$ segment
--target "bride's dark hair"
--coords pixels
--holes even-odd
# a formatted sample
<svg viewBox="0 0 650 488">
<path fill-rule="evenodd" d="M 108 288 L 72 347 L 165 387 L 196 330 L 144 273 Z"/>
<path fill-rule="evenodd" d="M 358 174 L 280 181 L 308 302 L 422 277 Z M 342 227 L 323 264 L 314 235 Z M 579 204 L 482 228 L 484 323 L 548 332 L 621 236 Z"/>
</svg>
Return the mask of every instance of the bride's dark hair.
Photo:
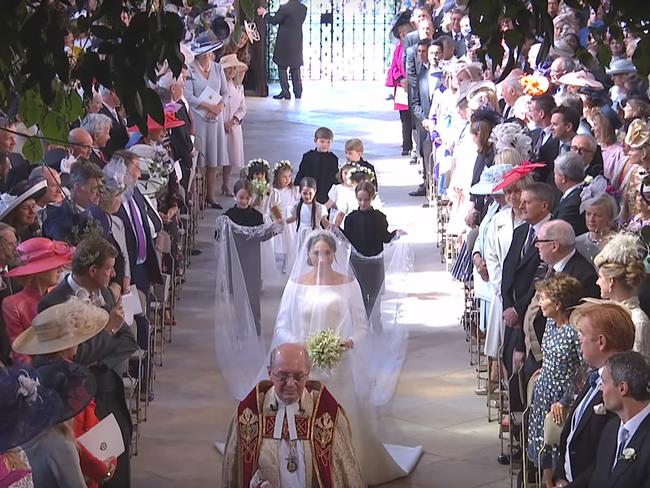
<svg viewBox="0 0 650 488">
<path fill-rule="evenodd" d="M 309 238 L 307 242 L 307 262 L 308 266 L 314 266 L 310 258 L 309 254 L 314 245 L 321 241 L 325 242 L 332 250 L 335 254 L 337 252 L 337 248 L 336 241 L 331 235 L 324 232 L 319 232 Z"/>
</svg>

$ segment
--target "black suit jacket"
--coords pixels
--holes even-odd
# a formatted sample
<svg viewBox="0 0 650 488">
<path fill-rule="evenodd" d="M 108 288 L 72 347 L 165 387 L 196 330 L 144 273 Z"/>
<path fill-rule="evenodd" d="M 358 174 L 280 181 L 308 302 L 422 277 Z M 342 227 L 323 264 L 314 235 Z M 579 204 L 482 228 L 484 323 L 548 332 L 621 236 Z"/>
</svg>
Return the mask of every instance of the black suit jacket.
<svg viewBox="0 0 650 488">
<path fill-rule="evenodd" d="M 585 221 L 585 214 L 580 212 L 579 206 L 580 208 L 581 200 L 580 195 L 582 188 L 578 187 L 573 190 L 564 198 L 557 201 L 554 211 L 554 215 L 555 219 L 563 220 L 567 222 L 573 227 L 576 236 L 583 234 L 588 231 Z"/>
<path fill-rule="evenodd" d="M 124 125 L 122 121 L 114 117 L 110 110 L 105 106 L 102 107 L 99 113 L 103 114 L 111 118 L 112 124 L 110 132 L 110 138 L 103 151 L 106 158 L 109 159 L 116 150 L 124 149 L 129 141 L 129 138 L 126 126 Z"/>
<path fill-rule="evenodd" d="M 614 418 L 619 419 L 614 413 L 608 412 L 604 415 L 595 414 L 593 407 L 602 403 L 602 392 L 598 391 L 585 409 L 569 446 L 569 452 L 572 476 L 574 484 L 579 486 L 588 482 L 592 467 L 595 460 L 594 449 L 598 444 L 603 430 L 608 421 Z M 590 387 L 588 381 L 575 400 L 563 428 L 559 446 L 560 459 L 555 474 L 555 479 L 567 479 L 564 467 L 564 460 L 567 447 L 567 442 L 571 429 L 572 420 L 577 407 L 589 391 Z"/>
<path fill-rule="evenodd" d="M 512 242 L 504 261 L 501 287 L 504 310 L 514 307 L 521 321 L 522 320 L 535 291 L 532 285 L 535 276 L 540 265 L 540 257 L 537 247 L 532 244 L 522 257 L 521 253 L 527 237 L 529 228 L 528 224 L 519 225 L 514 231 Z"/>
<path fill-rule="evenodd" d="M 559 153 L 560 140 L 550 137 L 541 147 L 537 156 L 537 162 L 547 163 L 545 167 L 535 170 L 538 181 L 548 183 L 554 186 L 553 176 L 554 170 L 554 162 Z"/>
<path fill-rule="evenodd" d="M 149 207 L 140 191 L 136 187 L 133 192 L 134 201 L 141 215 L 146 240 L 147 250 L 147 254 L 145 262 L 149 283 L 162 283 L 162 277 L 155 247 L 151 233 L 150 227 L 146 219 Z M 123 203 L 116 214 L 124 222 L 126 244 L 128 250 L 130 265 L 130 269 L 133 271 L 137 265 L 137 238 L 130 219 L 124 207 Z M 152 220 L 155 224 L 160 223 L 159 217 Z M 144 293 L 148 293 L 149 289 L 141 289 Z M 141 284 L 135 283 L 139 289 Z"/>
<path fill-rule="evenodd" d="M 114 336 L 104 330 L 84 343 L 80 344 L 74 359 L 78 363 L 87 366 L 97 363 L 102 364 L 111 369 L 119 368 L 137 349 L 137 344 L 134 336 L 129 327 L 124 325 Z M 74 293 L 67 280 L 67 276 L 50 292 L 43 297 L 37 307 L 39 313 L 52 306 L 66 302 Z M 105 303 L 104 309 L 110 312 L 115 305 L 114 297 L 108 288 L 104 288 L 100 291 Z"/>
<path fill-rule="evenodd" d="M 594 178 L 597 176 L 604 174 L 604 163 L 601 149 L 600 145 L 597 145 L 597 149 L 589 166 L 586 168 L 585 173 L 586 176 L 590 176 Z"/>
<path fill-rule="evenodd" d="M 291 0 L 280 6 L 275 14 L 268 13 L 264 18 L 271 24 L 278 25 L 277 37 L 273 55 L 273 60 L 280 68 L 297 68 L 303 64 L 303 32 L 302 25 L 305 21 L 308 9 L 305 5 L 301 4 L 299 0 Z"/>
<path fill-rule="evenodd" d="M 98 207 L 91 203 L 84 211 L 78 210 L 73 202 L 67 200 L 58 206 L 52 205 L 48 206 L 43 225 L 43 235 L 53 240 L 71 242 L 76 246 L 79 242 L 72 242 L 72 231 L 75 228 L 80 237 L 85 230 L 90 220 L 94 220 L 98 222 L 101 228 L 103 238 L 108 239 L 110 226 L 106 214 Z"/>
<path fill-rule="evenodd" d="M 332 186 L 337 183 L 338 165 L 338 158 L 331 152 L 323 153 L 314 149 L 304 153 L 294 182 L 296 186 L 300 186 L 300 180 L 305 177 L 312 177 L 317 181 L 316 199 L 319 203 L 324 204 L 328 201 L 328 193 Z"/>
<path fill-rule="evenodd" d="M 619 460 L 613 470 L 611 468 L 614 462 L 617 448 L 617 438 L 620 421 L 618 417 L 611 419 L 606 425 L 601 436 L 593 469 L 588 485 L 571 485 L 575 486 L 588 486 L 588 488 L 650 488 L 650 416 L 647 416 L 627 444 L 627 449 L 635 449 L 635 458 L 628 460 Z"/>
</svg>

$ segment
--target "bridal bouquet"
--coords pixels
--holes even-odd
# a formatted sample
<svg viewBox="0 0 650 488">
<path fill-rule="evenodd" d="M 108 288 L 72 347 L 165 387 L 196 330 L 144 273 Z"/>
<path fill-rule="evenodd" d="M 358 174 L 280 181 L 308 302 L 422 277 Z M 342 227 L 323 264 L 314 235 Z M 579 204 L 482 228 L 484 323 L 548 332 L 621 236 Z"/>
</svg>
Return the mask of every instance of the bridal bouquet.
<svg viewBox="0 0 650 488">
<path fill-rule="evenodd" d="M 270 184 L 263 180 L 254 180 L 250 183 L 252 183 L 254 194 L 257 197 L 261 199 L 270 193 Z"/>
<path fill-rule="evenodd" d="M 340 336 L 330 329 L 326 329 L 311 336 L 307 339 L 306 344 L 309 356 L 313 363 L 315 365 L 321 369 L 329 370 L 336 366 L 340 360 L 343 352 L 341 345 L 342 341 Z"/>
</svg>

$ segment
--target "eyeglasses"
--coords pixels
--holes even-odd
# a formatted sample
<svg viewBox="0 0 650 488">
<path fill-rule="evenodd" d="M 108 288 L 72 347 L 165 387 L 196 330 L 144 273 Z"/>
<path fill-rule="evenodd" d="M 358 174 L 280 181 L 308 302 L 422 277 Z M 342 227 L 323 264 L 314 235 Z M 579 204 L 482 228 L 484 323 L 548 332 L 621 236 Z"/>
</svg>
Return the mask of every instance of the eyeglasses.
<svg viewBox="0 0 650 488">
<path fill-rule="evenodd" d="M 291 377 L 294 382 L 298 383 L 302 381 L 307 378 L 308 374 L 300 373 L 282 373 L 284 372 L 277 373 L 271 370 L 271 375 L 283 383 L 286 383 Z"/>
<path fill-rule="evenodd" d="M 594 151 L 589 148 L 584 148 L 576 146 L 571 146 L 571 150 L 579 154 L 588 153 L 593 153 Z"/>
<path fill-rule="evenodd" d="M 554 239 L 536 239 L 535 242 L 535 244 L 544 243 L 553 242 L 557 241 Z"/>
</svg>

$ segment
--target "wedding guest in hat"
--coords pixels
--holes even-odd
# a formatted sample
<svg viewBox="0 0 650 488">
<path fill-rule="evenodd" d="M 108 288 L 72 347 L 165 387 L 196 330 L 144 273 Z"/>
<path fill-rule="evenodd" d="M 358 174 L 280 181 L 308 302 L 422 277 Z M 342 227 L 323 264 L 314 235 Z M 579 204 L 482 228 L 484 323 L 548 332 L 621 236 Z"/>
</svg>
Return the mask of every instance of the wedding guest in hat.
<svg viewBox="0 0 650 488">
<path fill-rule="evenodd" d="M 626 78 L 630 75 L 636 73 L 636 68 L 630 59 L 625 58 L 623 59 L 613 60 L 606 70 L 606 74 L 611 77 L 614 85 L 610 89 L 610 97 L 615 109 L 619 107 L 621 103 L 628 95 L 628 91 L 625 87 Z"/>
<path fill-rule="evenodd" d="M 22 343 L 18 347 L 31 352 L 33 365 L 40 371 L 57 370 L 72 363 L 78 344 L 102 331 L 110 318 L 106 311 L 94 306 L 87 301 L 72 297 L 68 302 L 49 308 L 35 317 L 32 326 L 35 332 L 33 336 L 24 335 Z M 82 445 L 78 444 L 81 471 L 88 480 L 88 488 L 98 487 L 97 481 L 110 479 L 115 472 L 116 463 L 114 457 L 104 462 L 98 459 Z M 95 413 L 95 404 L 92 398 L 67 427 L 74 436 L 82 434 L 98 423 Z M 19 337 L 14 344 L 19 343 Z"/>
<path fill-rule="evenodd" d="M 625 175 L 621 189 L 623 196 L 621 202 L 621 217 L 624 222 L 633 217 L 636 213 L 636 206 L 637 192 L 643 180 L 643 173 L 650 170 L 650 129 L 645 121 L 640 119 L 635 119 L 629 126 L 625 139 L 625 144 L 629 147 L 628 158 L 627 162 L 623 171 Z"/>
<path fill-rule="evenodd" d="M 16 393 L 24 395 L 15 405 L 17 412 L 12 414 L 14 421 L 21 423 L 29 430 L 39 428 L 22 445 L 31 466 L 35 486 L 86 488 L 86 483 L 81 469 L 78 445 L 72 431 L 72 419 L 86 408 L 92 400 L 96 387 L 94 376 L 84 367 L 70 361 L 79 344 L 100 333 L 108 321 L 108 313 L 74 298 L 73 301 L 53 307 L 35 317 L 31 327 L 18 336 L 13 345 L 15 351 L 31 356 L 36 375 L 18 380 L 21 386 Z M 28 407 L 32 405 L 37 406 L 37 412 L 31 412 Z M 38 413 L 38 420 L 30 414 Z"/>
<path fill-rule="evenodd" d="M 47 184 L 44 180 L 31 187 L 27 181 L 15 185 L 8 194 L 4 194 L 0 196 L 0 221 L 4 222 L 12 226 L 15 230 L 19 241 L 23 241 L 40 235 L 41 229 L 38 221 L 37 206 L 36 202 L 46 191 Z"/>
<path fill-rule="evenodd" d="M 616 199 L 610 194 L 611 188 L 607 180 L 600 175 L 594 179 L 591 184 L 583 188 L 580 194 L 581 203 L 579 208 L 580 214 L 584 213 L 587 231 L 583 234 L 576 237 L 576 251 L 585 257 L 593 264 L 595 256 L 600 252 L 605 244 L 615 234 L 615 220 L 619 211 Z"/>
<path fill-rule="evenodd" d="M 60 281 L 60 273 L 63 267 L 71 263 L 74 250 L 65 243 L 53 241 L 40 237 L 27 240 L 16 247 L 19 254 L 20 263 L 6 274 L 6 278 L 15 278 L 23 287 L 22 291 L 8 297 L 2 301 L 2 313 L 8 338 L 12 342 L 25 330 L 30 326 L 32 320 L 37 314 L 37 307 L 39 302 L 46 293 Z M 13 360 L 22 363 L 28 363 L 30 358 L 13 353 Z"/>
<path fill-rule="evenodd" d="M 241 123 L 246 114 L 246 107 L 244 89 L 242 84 L 244 76 L 248 68 L 247 65 L 238 60 L 236 54 L 230 54 L 222 57 L 220 63 L 225 73 L 228 89 L 228 95 L 224 109 L 224 122 L 227 139 L 229 166 L 223 166 L 223 176 L 222 193 L 227 196 L 235 196 L 229 187 L 229 181 L 232 168 L 241 169 L 244 165 L 244 148 L 243 133 Z"/>
<path fill-rule="evenodd" d="M 189 67 L 189 75 L 184 90 L 184 95 L 190 106 L 195 128 L 197 142 L 196 146 L 199 151 L 199 163 L 207 168 L 206 180 L 207 184 L 206 204 L 213 208 L 222 209 L 216 201 L 215 188 L 217 172 L 219 167 L 229 166 L 224 116 L 223 112 L 228 94 L 227 80 L 224 71 L 220 65 L 214 61 L 212 52 L 220 47 L 220 42 L 206 45 L 193 47 L 194 60 Z M 221 186 L 226 186 L 229 182 L 223 181 Z"/>
<path fill-rule="evenodd" d="M 17 240 L 14 229 L 7 224 L 0 222 L 0 302 L 9 296 L 20 291 L 20 285 L 13 280 L 5 278 L 4 274 L 7 270 L 9 264 L 16 264 L 18 261 L 16 248 Z M 0 314 L 0 371 L 3 366 L 7 366 L 11 364 L 11 341 L 8 339 L 2 314 Z"/>
</svg>

